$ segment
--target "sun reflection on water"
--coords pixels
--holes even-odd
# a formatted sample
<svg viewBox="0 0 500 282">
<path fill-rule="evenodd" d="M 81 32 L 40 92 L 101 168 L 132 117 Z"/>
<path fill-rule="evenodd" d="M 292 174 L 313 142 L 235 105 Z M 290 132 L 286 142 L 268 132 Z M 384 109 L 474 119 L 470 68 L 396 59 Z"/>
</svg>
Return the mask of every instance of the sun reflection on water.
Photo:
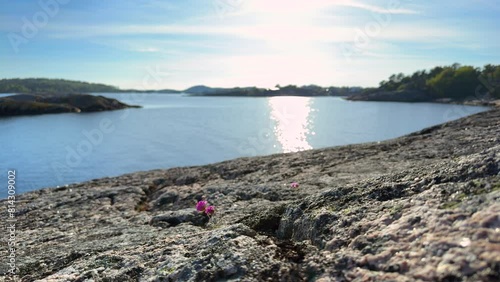
<svg viewBox="0 0 500 282">
<path fill-rule="evenodd" d="M 271 119 L 275 122 L 274 133 L 284 152 L 295 152 L 310 149 L 312 148 L 307 139 L 308 135 L 314 135 L 314 132 L 310 132 L 310 128 L 311 98 L 303 97 L 271 97 L 268 101 L 271 111 Z"/>
</svg>

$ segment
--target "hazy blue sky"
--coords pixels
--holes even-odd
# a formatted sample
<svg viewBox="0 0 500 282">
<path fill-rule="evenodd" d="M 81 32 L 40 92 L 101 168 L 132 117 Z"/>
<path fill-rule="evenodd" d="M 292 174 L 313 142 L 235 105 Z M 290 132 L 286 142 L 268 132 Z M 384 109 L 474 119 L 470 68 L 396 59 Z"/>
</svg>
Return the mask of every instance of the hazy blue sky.
<svg viewBox="0 0 500 282">
<path fill-rule="evenodd" d="M 277 84 L 294 84 L 377 86 L 378 82 L 397 72 L 409 73 L 419 69 L 457 62 L 479 66 L 489 63 L 500 64 L 500 0 L 445 0 L 441 1 L 381 0 L 197 0 L 168 1 L 124 0 L 0 0 L 0 78 L 25 77 L 62 78 L 106 83 L 125 88 L 167 88 L 182 89 L 198 84 L 213 86 L 254 86 L 271 87 Z M 158 72 L 151 81 L 151 72 Z"/>
</svg>

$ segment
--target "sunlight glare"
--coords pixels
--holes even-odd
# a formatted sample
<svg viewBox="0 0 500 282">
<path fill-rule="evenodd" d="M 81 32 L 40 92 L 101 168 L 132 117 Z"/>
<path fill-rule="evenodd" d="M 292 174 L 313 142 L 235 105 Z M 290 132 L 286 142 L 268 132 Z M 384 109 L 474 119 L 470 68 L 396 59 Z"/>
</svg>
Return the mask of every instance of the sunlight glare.
<svg viewBox="0 0 500 282">
<path fill-rule="evenodd" d="M 310 131 L 311 127 L 310 119 L 311 107 L 310 108 L 311 98 L 303 97 L 271 97 L 268 102 L 271 110 L 271 119 L 275 122 L 274 133 L 278 141 L 282 147 L 284 153 L 301 151 L 304 150 L 312 149 L 312 146 L 308 143 L 307 136 L 314 134 Z"/>
</svg>

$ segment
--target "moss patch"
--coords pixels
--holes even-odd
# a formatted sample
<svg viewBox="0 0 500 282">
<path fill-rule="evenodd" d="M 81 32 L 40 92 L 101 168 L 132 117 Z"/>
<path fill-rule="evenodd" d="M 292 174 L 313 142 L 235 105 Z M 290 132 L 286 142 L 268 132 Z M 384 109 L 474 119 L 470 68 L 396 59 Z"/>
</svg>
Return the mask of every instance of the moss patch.
<svg viewBox="0 0 500 282">
<path fill-rule="evenodd" d="M 158 268 L 158 272 L 159 274 L 167 276 L 173 273 L 176 269 L 177 268 L 172 267 L 164 266 L 159 269 Z"/>
<path fill-rule="evenodd" d="M 401 215 L 403 209 L 403 205 L 399 204 L 397 204 L 393 206 L 390 210 L 390 215 L 393 217 L 397 217 L 395 216 Z"/>
</svg>

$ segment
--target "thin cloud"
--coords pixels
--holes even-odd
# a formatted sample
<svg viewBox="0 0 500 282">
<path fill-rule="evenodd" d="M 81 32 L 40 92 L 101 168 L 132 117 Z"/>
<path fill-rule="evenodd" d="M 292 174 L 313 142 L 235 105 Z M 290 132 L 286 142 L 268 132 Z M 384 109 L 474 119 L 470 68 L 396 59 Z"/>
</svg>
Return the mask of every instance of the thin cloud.
<svg viewBox="0 0 500 282">
<path fill-rule="evenodd" d="M 51 30 L 51 37 L 58 38 L 83 38 L 138 35 L 202 35 L 217 36 L 269 41 L 279 41 L 287 43 L 304 41 L 311 42 L 340 42 L 353 41 L 357 35 L 364 33 L 363 26 L 359 27 L 355 26 L 333 26 L 329 27 L 312 25 L 306 26 L 287 24 L 260 24 L 262 25 L 229 26 L 173 25 L 152 25 L 104 26 L 66 26 Z M 415 41 L 424 42 L 432 42 L 445 40 L 449 38 L 457 37 L 458 32 L 452 28 L 446 27 L 434 27 L 403 24 L 382 29 L 379 33 L 370 40 L 397 40 L 413 42 Z"/>
<path fill-rule="evenodd" d="M 336 5 L 362 9 L 365 10 L 376 13 L 387 14 L 418 14 L 419 12 L 414 10 L 402 8 L 396 8 L 388 7 L 386 8 L 374 5 L 372 5 L 356 1 L 344 0 L 346 1 L 339 1 L 334 4 Z M 405 1 L 398 1 L 393 3 L 404 5 L 402 2 L 407 2 Z"/>
<path fill-rule="evenodd" d="M 166 34 L 181 35 L 226 34 L 238 33 L 234 28 L 225 27 L 185 25 L 118 25 L 114 26 L 106 25 L 101 26 L 97 25 L 92 26 L 62 26 L 51 29 L 51 37 L 56 38 L 79 38 L 105 36 L 145 35 L 157 35 Z"/>
<path fill-rule="evenodd" d="M 135 51 L 143 53 L 156 53 L 161 51 L 157 48 L 151 47 L 146 47 L 144 48 L 139 48 L 132 51 Z"/>
<path fill-rule="evenodd" d="M 179 7 L 171 2 L 162 1 L 156 0 L 150 0 L 146 1 L 140 1 L 139 3 L 142 7 L 153 8 L 161 10 L 174 11 L 179 9 Z"/>
</svg>

